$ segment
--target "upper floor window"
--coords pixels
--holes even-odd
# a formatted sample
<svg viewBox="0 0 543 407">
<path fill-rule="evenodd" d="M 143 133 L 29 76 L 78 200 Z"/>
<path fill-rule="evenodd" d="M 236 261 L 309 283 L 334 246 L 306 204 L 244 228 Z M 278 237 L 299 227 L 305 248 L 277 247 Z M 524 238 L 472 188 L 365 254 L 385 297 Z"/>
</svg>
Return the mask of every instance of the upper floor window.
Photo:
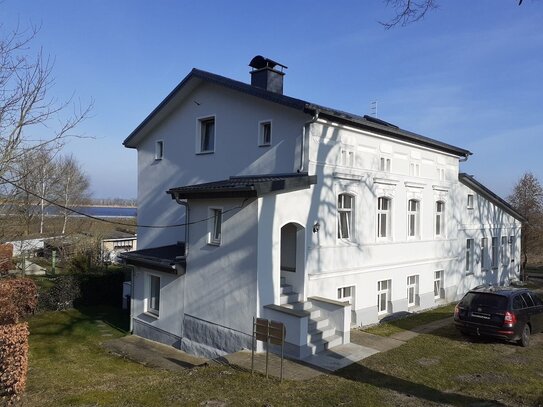
<svg viewBox="0 0 543 407">
<path fill-rule="evenodd" d="M 271 121 L 264 121 L 259 123 L 259 146 L 269 146 L 271 145 L 272 133 L 272 125 Z"/>
<path fill-rule="evenodd" d="M 491 244 L 491 267 L 493 268 L 497 268 L 498 266 L 498 237 L 492 237 Z"/>
<path fill-rule="evenodd" d="M 473 255 L 474 246 L 474 243 L 473 239 L 467 239 L 466 242 L 466 253 L 465 259 L 466 261 L 465 266 L 465 270 L 469 275 L 472 271 Z"/>
<path fill-rule="evenodd" d="M 164 142 L 161 140 L 155 142 L 155 160 L 159 160 L 163 159 L 164 151 Z"/>
<path fill-rule="evenodd" d="M 420 176 L 420 163 L 416 162 L 411 162 L 410 165 L 410 176 L 414 176 L 416 177 Z"/>
<path fill-rule="evenodd" d="M 390 172 L 391 170 L 391 159 L 388 157 L 380 157 L 380 171 L 386 172 Z"/>
<path fill-rule="evenodd" d="M 340 163 L 342 166 L 346 166 L 353 167 L 354 165 L 354 151 L 346 149 L 341 149 L 340 158 Z"/>
<path fill-rule="evenodd" d="M 486 270 L 488 267 L 488 259 L 487 261 L 488 251 L 487 244 L 488 244 L 487 240 L 489 240 L 486 238 L 482 238 L 481 241 L 481 270 Z"/>
<path fill-rule="evenodd" d="M 199 148 L 198 153 L 210 153 L 214 152 L 215 138 L 215 118 L 210 116 L 209 118 L 199 119 Z"/>
<path fill-rule="evenodd" d="M 444 216 L 445 206 L 444 202 L 440 201 L 436 201 L 435 214 L 435 235 L 438 236 L 443 236 L 444 232 Z"/>
<path fill-rule="evenodd" d="M 210 208 L 209 225 L 209 236 L 208 243 L 214 245 L 220 245 L 221 241 L 222 229 L 222 209 L 218 208 Z"/>
<path fill-rule="evenodd" d="M 354 197 L 348 194 L 340 194 L 338 197 L 338 239 L 352 239 L 352 234 Z"/>
<path fill-rule="evenodd" d="M 467 208 L 469 209 L 473 209 L 474 197 L 472 194 L 468 194 L 467 197 Z"/>
<path fill-rule="evenodd" d="M 441 168 L 437 168 L 437 175 L 439 180 L 441 181 L 445 180 L 445 169 L 440 167 Z"/>
<path fill-rule="evenodd" d="M 408 237 L 420 237 L 420 201 L 412 199 L 408 201 Z"/>
<path fill-rule="evenodd" d="M 385 238 L 390 237 L 391 225 L 391 217 L 390 213 L 391 209 L 391 199 L 384 197 L 379 197 L 378 200 L 377 223 L 377 234 L 378 238 Z"/>
<path fill-rule="evenodd" d="M 501 236 L 501 244 L 502 258 L 502 262 L 503 266 L 507 266 L 509 262 L 509 259 L 507 251 L 508 248 L 507 243 L 507 236 Z"/>
</svg>

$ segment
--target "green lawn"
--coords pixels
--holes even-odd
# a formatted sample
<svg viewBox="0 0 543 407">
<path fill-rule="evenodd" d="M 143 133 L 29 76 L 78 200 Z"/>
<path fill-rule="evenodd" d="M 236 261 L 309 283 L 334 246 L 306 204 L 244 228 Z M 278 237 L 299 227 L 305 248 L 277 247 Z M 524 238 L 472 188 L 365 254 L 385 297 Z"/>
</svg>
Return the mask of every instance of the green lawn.
<svg viewBox="0 0 543 407">
<path fill-rule="evenodd" d="M 411 315 L 407 317 L 376 325 L 363 330 L 366 332 L 382 336 L 389 336 L 406 330 L 410 330 L 418 326 L 432 322 L 444 319 L 453 315 L 455 304 L 451 304 L 444 306 L 427 311 Z"/>
<path fill-rule="evenodd" d="M 85 309 L 40 314 L 30 319 L 30 368 L 26 392 L 22 400 L 24 406 L 113 405 L 139 406 L 202 405 L 223 405 L 212 401 L 234 406 L 384 406 L 420 406 L 449 404 L 458 406 L 475 405 L 540 405 L 543 401 L 543 334 L 533 336 L 531 348 L 523 348 L 510 344 L 480 341 L 466 341 L 450 325 L 431 334 L 421 335 L 398 348 L 371 357 L 331 375 L 325 374 L 315 379 L 301 382 L 271 380 L 226 366 L 212 365 L 176 373 L 147 367 L 107 353 L 100 346 L 100 342 L 124 335 L 122 328 L 126 320 L 118 311 L 110 308 L 89 308 Z"/>
</svg>

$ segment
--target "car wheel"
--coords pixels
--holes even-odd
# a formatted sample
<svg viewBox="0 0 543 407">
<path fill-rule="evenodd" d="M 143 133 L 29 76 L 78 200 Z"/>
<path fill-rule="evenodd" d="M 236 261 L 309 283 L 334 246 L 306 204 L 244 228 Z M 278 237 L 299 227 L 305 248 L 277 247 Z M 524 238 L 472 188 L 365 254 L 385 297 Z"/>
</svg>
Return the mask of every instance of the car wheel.
<svg viewBox="0 0 543 407">
<path fill-rule="evenodd" d="M 520 338 L 518 341 L 519 345 L 523 347 L 525 347 L 529 346 L 530 338 L 530 332 L 531 334 L 530 328 L 528 324 L 525 324 Z"/>
</svg>

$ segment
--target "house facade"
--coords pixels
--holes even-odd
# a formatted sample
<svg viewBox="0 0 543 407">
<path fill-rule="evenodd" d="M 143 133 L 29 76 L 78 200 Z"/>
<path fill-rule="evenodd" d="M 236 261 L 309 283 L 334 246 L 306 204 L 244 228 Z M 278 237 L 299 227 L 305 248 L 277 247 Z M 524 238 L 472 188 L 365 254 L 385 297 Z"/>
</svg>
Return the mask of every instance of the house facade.
<svg viewBox="0 0 543 407">
<path fill-rule="evenodd" d="M 299 359 L 348 341 L 350 326 L 373 324 L 390 314 L 423 310 L 458 299 L 471 287 L 486 283 L 506 283 L 518 276 L 522 216 L 471 176 L 460 172 L 460 163 L 469 157 L 470 151 L 400 129 L 373 117 L 357 116 L 283 95 L 284 66 L 258 55 L 251 62 L 251 85 L 194 69 L 136 129 L 123 144 L 138 151 L 138 250 L 120 255 L 133 267 L 132 332 L 194 353 L 211 356 L 251 347 L 252 317 L 263 317 L 286 323 L 286 351 Z"/>
</svg>

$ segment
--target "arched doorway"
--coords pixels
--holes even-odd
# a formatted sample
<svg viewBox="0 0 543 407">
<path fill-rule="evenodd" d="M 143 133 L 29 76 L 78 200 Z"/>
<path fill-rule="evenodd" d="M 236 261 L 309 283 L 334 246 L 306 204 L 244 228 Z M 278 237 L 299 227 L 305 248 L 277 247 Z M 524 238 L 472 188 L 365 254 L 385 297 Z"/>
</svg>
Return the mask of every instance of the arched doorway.
<svg viewBox="0 0 543 407">
<path fill-rule="evenodd" d="M 293 291 L 300 294 L 300 301 L 304 299 L 305 267 L 305 228 L 299 224 L 291 222 L 285 225 L 281 228 L 280 258 L 281 276 L 282 280 L 287 284 L 292 286 Z"/>
</svg>

